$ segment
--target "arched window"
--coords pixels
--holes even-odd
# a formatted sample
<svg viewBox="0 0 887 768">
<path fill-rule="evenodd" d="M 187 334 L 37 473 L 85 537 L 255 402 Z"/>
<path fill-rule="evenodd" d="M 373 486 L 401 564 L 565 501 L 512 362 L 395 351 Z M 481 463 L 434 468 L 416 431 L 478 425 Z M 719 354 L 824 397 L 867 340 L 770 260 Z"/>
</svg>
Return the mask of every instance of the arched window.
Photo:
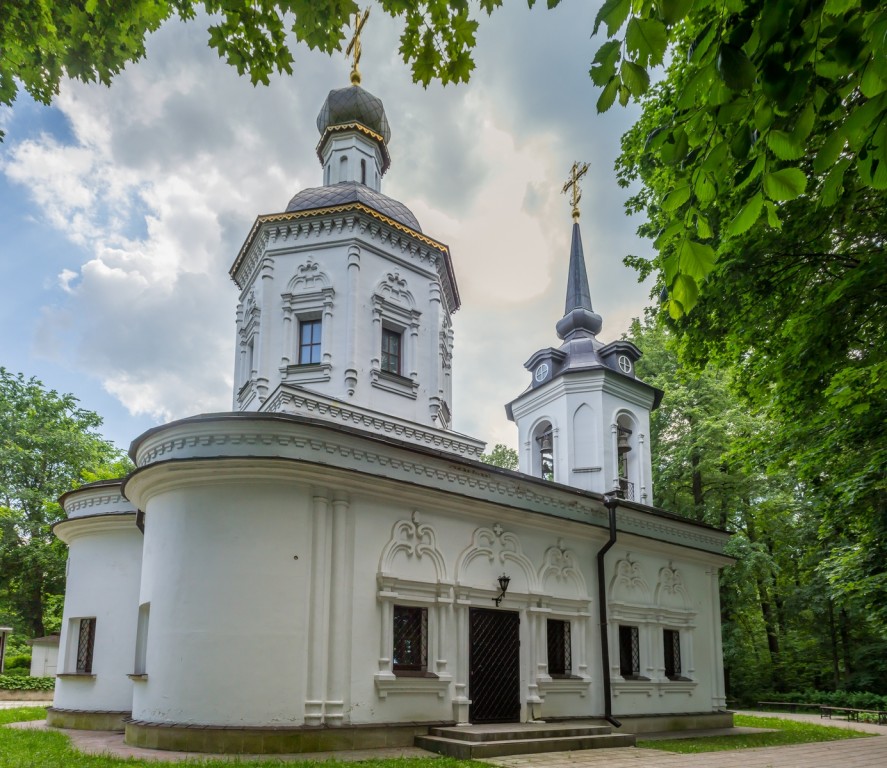
<svg viewBox="0 0 887 768">
<path fill-rule="evenodd" d="M 366 163 L 365 159 L 361 159 L 360 163 L 361 167 L 361 183 L 365 185 L 366 183 Z"/>
<path fill-rule="evenodd" d="M 617 417 L 616 426 L 617 472 L 616 489 L 621 497 L 627 500 L 636 501 L 637 466 L 638 460 L 636 445 L 636 430 L 634 422 L 628 414 L 623 413 Z"/>
<path fill-rule="evenodd" d="M 340 182 L 348 180 L 348 157 L 343 155 L 340 159 L 339 177 L 338 181 Z"/>
<path fill-rule="evenodd" d="M 554 481 L 553 429 L 551 423 L 543 420 L 534 430 L 531 442 L 532 458 L 532 474 L 549 481 Z"/>
</svg>

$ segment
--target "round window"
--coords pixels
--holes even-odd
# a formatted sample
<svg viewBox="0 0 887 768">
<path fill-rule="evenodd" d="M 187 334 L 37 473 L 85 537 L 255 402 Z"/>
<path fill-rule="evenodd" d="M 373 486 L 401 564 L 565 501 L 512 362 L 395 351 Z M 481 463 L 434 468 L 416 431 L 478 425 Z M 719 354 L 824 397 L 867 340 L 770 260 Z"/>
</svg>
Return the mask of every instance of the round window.
<svg viewBox="0 0 887 768">
<path fill-rule="evenodd" d="M 618 364 L 621 370 L 626 373 L 630 373 L 632 369 L 632 363 L 630 359 L 625 355 L 621 355 L 618 359 Z"/>
</svg>

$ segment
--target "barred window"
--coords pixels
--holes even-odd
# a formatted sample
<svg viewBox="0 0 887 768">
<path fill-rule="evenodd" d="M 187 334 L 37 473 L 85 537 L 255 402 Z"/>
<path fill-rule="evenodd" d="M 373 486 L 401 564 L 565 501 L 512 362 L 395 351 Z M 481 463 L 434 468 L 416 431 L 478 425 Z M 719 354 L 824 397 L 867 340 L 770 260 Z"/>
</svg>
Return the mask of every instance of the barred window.
<svg viewBox="0 0 887 768">
<path fill-rule="evenodd" d="M 630 679 L 640 677 L 640 654 L 639 629 L 635 626 L 625 626 L 619 625 L 619 641 L 620 673 L 623 678 Z"/>
<path fill-rule="evenodd" d="M 383 327 L 382 332 L 381 369 L 384 372 L 399 375 L 401 374 L 401 348 L 402 334 Z"/>
<path fill-rule="evenodd" d="M 571 645 L 571 626 L 570 621 L 547 619 L 547 637 L 548 671 L 551 676 L 569 676 L 572 672 Z"/>
<path fill-rule="evenodd" d="M 663 629 L 664 653 L 665 676 L 670 679 L 680 679 L 682 675 L 681 662 L 680 631 L 675 630 Z"/>
<path fill-rule="evenodd" d="M 394 626 L 393 657 L 393 671 L 408 671 L 425 672 L 427 668 L 428 622 L 427 608 L 401 606 L 395 605 L 393 622 Z"/>
<path fill-rule="evenodd" d="M 78 637 L 76 668 L 76 673 L 92 674 L 93 655 L 95 636 L 96 618 L 80 618 Z"/>
</svg>

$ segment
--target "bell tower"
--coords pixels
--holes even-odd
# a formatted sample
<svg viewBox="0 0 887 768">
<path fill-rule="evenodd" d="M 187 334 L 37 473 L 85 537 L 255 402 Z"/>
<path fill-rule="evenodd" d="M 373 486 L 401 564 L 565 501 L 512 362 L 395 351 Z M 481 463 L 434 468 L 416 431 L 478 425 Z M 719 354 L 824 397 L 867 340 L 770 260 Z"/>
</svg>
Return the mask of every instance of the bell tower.
<svg viewBox="0 0 887 768">
<path fill-rule="evenodd" d="M 586 163 L 574 163 L 562 191 L 570 196 L 573 221 L 564 316 L 555 325 L 562 345 L 538 350 L 524 363 L 531 376 L 530 386 L 506 407 L 508 418 L 516 423 L 519 433 L 519 467 L 522 472 L 597 493 L 617 491 L 623 499 L 652 506 L 652 496 L 649 414 L 661 401 L 662 392 L 635 377 L 635 364 L 642 354 L 631 342 L 619 340 L 605 344 L 597 338 L 604 324 L 600 315 L 593 311 L 579 224 L 580 181 L 589 169 Z"/>
</svg>

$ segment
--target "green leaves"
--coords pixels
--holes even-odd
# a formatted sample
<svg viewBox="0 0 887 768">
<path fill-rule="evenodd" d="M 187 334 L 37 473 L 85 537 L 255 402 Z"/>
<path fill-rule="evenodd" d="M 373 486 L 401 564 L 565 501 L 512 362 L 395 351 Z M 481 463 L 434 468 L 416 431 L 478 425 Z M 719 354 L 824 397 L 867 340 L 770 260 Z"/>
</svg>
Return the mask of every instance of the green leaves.
<svg viewBox="0 0 887 768">
<path fill-rule="evenodd" d="M 614 36 L 624 23 L 628 15 L 631 8 L 631 4 L 630 0 L 605 0 L 596 17 L 592 35 L 596 35 L 602 23 L 606 25 L 608 38 Z"/>
<path fill-rule="evenodd" d="M 627 51 L 634 56 L 636 62 L 642 67 L 654 66 L 662 63 L 667 43 L 667 38 L 665 25 L 657 19 L 644 19 L 632 16 L 628 23 L 625 40 Z"/>
<path fill-rule="evenodd" d="M 728 44 L 722 44 L 719 49 L 717 67 L 718 74 L 726 85 L 734 91 L 743 91 L 750 90 L 754 84 L 756 73 L 756 69 L 741 49 Z"/>
<path fill-rule="evenodd" d="M 776 201 L 785 201 L 794 200 L 804 193 L 807 182 L 806 177 L 800 169 L 794 168 L 787 168 L 763 175 L 763 187 L 765 192 L 770 199 Z"/>
<path fill-rule="evenodd" d="M 764 200 L 762 192 L 758 192 L 750 198 L 748 202 L 743 206 L 731 221 L 727 228 L 728 234 L 732 236 L 740 235 L 750 229 L 760 217 L 763 208 Z"/>
</svg>

